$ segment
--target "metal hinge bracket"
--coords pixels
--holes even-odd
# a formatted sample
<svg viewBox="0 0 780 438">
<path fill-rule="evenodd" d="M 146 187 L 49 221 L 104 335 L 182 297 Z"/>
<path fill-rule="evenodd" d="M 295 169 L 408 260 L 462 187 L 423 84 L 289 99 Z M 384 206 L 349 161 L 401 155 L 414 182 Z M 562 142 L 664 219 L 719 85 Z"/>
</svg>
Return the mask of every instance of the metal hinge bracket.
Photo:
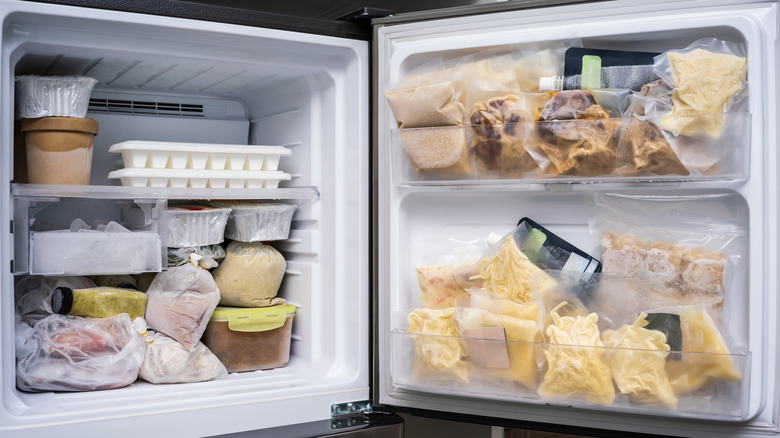
<svg viewBox="0 0 780 438">
<path fill-rule="evenodd" d="M 368 424 L 369 418 L 365 415 L 373 413 L 373 410 L 370 401 L 364 401 L 350 402 L 331 405 L 331 429 L 339 429 Z"/>
</svg>

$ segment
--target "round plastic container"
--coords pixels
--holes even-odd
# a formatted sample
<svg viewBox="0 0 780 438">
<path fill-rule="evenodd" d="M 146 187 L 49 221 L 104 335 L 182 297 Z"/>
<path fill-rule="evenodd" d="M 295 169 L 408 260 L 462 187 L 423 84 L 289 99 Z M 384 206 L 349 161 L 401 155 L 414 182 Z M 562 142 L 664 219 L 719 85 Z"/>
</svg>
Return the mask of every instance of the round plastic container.
<svg viewBox="0 0 780 438">
<path fill-rule="evenodd" d="M 227 208 L 216 208 L 194 205 L 173 205 L 168 207 L 167 212 L 168 219 L 167 224 L 167 247 L 175 248 L 218 244 L 224 241 L 224 230 L 231 210 Z"/>
<path fill-rule="evenodd" d="M 220 360 L 230 372 L 238 372 L 285 367 L 289 361 L 292 324 L 297 308 L 289 303 L 275 306 L 260 308 L 217 307 L 213 313 L 201 340 Z"/>
<path fill-rule="evenodd" d="M 56 117 L 47 117 L 36 119 L 24 119 L 21 123 L 21 131 L 25 134 L 28 182 L 34 184 L 55 184 L 88 185 L 90 181 L 94 136 L 98 134 L 98 124 L 96 120 L 88 118 Z"/>
</svg>

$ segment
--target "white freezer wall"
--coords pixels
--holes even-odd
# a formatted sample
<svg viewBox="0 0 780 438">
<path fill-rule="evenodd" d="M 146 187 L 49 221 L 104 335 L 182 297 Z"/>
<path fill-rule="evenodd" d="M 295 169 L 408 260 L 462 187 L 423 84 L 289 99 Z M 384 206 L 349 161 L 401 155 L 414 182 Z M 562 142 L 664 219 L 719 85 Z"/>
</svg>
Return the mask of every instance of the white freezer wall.
<svg viewBox="0 0 780 438">
<path fill-rule="evenodd" d="M 330 404 L 368 399 L 368 348 L 368 42 L 172 18 L 15 1 L 0 1 L 0 22 L 2 26 L 2 54 L 0 62 L 0 216 L 7 225 L 13 217 L 11 200 L 14 74 L 85 74 L 100 79 L 92 97 L 143 102 L 150 100 L 200 104 L 216 113 L 223 101 L 229 109 L 202 122 L 216 131 L 235 128 L 238 132 L 211 132 L 207 140 L 282 145 L 293 149 L 293 156 L 281 159 L 280 168 L 294 176 L 280 191 L 299 206 L 289 240 L 278 244 L 289 262 L 280 296 L 297 305 L 290 365 L 276 370 L 232 374 L 227 380 L 175 385 L 152 385 L 141 382 L 117 390 L 79 393 L 24 393 L 15 388 L 13 278 L 8 269 L 15 253 L 8 227 L 2 227 L 0 251 L 0 318 L 2 407 L 0 411 L 0 432 L 27 436 L 76 435 L 95 430 L 122 435 L 130 432 L 153 436 L 204 436 L 270 428 L 330 418 Z M 117 157 L 106 152 L 112 142 L 126 140 L 136 132 L 141 140 L 192 141 L 193 132 L 184 132 L 180 120 L 166 125 L 166 115 L 89 113 L 105 121 L 96 139 L 94 156 L 104 170 L 117 165 Z M 263 191 L 226 194 L 231 198 L 264 198 Z M 166 190 L 143 192 L 165 198 Z M 209 197 L 196 190 L 193 197 Z M 298 200 L 300 193 L 316 193 Z"/>
<path fill-rule="evenodd" d="M 426 248 L 425 244 L 461 231 L 464 242 L 491 232 L 507 233 L 520 217 L 538 212 L 553 232 L 561 232 L 576 245 L 592 244 L 588 235 L 587 219 L 576 216 L 584 213 L 580 194 L 592 191 L 635 191 L 654 194 L 659 190 L 691 194 L 699 190 L 740 194 L 750 212 L 744 224 L 748 232 L 747 265 L 736 284 L 749 289 L 739 312 L 748 316 L 732 325 L 752 354 L 750 396 L 747 422 L 725 422 L 643 416 L 628 412 L 612 413 L 597 408 L 585 410 L 537 405 L 482 396 L 397 386 L 386 361 L 379 362 L 379 403 L 474 415 L 625 431 L 691 436 L 771 436 L 780 434 L 780 407 L 777 402 L 778 347 L 776 318 L 778 314 L 777 285 L 778 260 L 776 150 L 778 143 L 777 121 L 778 2 L 739 2 L 717 1 L 647 2 L 638 0 L 543 8 L 405 24 L 389 24 L 376 30 L 378 96 L 412 69 L 441 55 L 445 60 L 505 45 L 581 38 L 583 46 L 656 52 L 683 47 L 700 38 L 709 37 L 746 42 L 748 50 L 751 124 L 750 172 L 748 181 L 700 182 L 681 182 L 670 185 L 636 184 L 529 184 L 520 182 L 475 186 L 411 186 L 399 182 L 390 140 L 395 121 L 386 101 L 380 96 L 377 102 L 379 197 L 388 200 L 378 205 L 378 264 L 388 268 L 379 273 L 378 305 L 381 310 L 378 329 L 379 357 L 393 355 L 392 329 L 403 329 L 405 317 L 416 290 L 408 265 L 415 262 L 407 247 Z M 562 215 L 566 205 L 575 209 Z M 595 248 L 582 246 L 588 252 Z"/>
</svg>

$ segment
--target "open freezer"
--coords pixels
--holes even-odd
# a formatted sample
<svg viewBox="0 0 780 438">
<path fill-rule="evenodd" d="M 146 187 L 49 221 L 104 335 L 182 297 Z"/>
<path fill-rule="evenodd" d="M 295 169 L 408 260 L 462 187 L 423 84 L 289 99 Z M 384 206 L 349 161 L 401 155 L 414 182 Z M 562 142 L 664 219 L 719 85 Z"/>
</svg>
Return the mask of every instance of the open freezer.
<svg viewBox="0 0 780 438">
<path fill-rule="evenodd" d="M 0 3 L 3 48 L 0 75 L 2 155 L 0 211 L 7 226 L 2 230 L 2 361 L 2 417 L 0 430 L 26 436 L 75 435 L 97 430 L 123 434 L 130 430 L 153 435 L 202 436 L 278 427 L 330 419 L 330 405 L 369 398 L 368 305 L 368 43 L 363 41 L 96 9 L 12 1 Z M 278 369 L 232 373 L 227 378 L 198 383 L 153 385 L 140 380 L 120 389 L 79 392 L 24 391 L 17 388 L 15 344 L 23 334 L 14 330 L 14 286 L 28 278 L 160 272 L 168 268 L 165 248 L 173 223 L 168 209 L 174 202 L 272 200 L 297 206 L 288 238 L 273 243 L 287 261 L 279 296 L 295 306 L 289 365 Z M 90 185 L 25 184 L 22 150 L 15 150 L 15 79 L 23 75 L 88 76 L 97 79 L 87 115 L 100 124 L 93 148 Z M 279 157 L 278 171 L 287 177 L 263 188 L 231 174 L 230 181 L 197 181 L 194 177 L 166 181 L 108 178 L 123 167 L 122 155 L 108 151 L 111 145 L 127 142 L 177 142 L 278 147 L 290 153 Z M 114 221 L 133 231 L 105 235 L 49 232 L 68 229 L 76 218 L 87 223 Z M 254 169 L 231 158 L 233 170 Z"/>
<path fill-rule="evenodd" d="M 626 1 L 555 7 L 419 22 L 384 19 L 375 27 L 377 85 L 375 165 L 378 175 L 376 218 L 378 356 L 377 397 L 381 404 L 411 409 L 423 406 L 434 411 L 599 429 L 686 436 L 772 435 L 778 433 L 777 284 L 777 129 L 777 3 L 691 2 L 653 3 Z M 556 54 L 568 47 L 646 52 L 655 57 L 708 39 L 728 41 L 745 48 L 748 93 L 740 109 L 698 116 L 705 126 L 717 118 L 718 134 L 698 136 L 669 128 L 675 124 L 691 126 L 686 118 L 658 120 L 644 103 L 646 88 L 633 93 L 627 106 L 614 109 L 614 90 L 588 91 L 609 116 L 544 117 L 562 112 L 556 98 L 584 92 L 563 90 L 554 96 L 540 92 L 538 77 L 556 75 Z M 673 255 L 683 247 L 718 249 L 723 263 L 715 282 L 723 295 L 711 309 L 684 290 L 697 256 Z M 573 276 L 539 268 L 552 233 L 603 263 L 602 274 L 566 253 L 558 267 Z M 626 341 L 646 327 L 664 331 L 645 319 L 662 315 L 679 317 L 683 343 L 658 349 L 646 337 L 643 344 Z M 643 164 L 641 147 L 660 137 L 681 161 Z M 654 272 L 653 257 L 660 256 L 671 270 L 663 273 L 662 299 L 654 286 L 639 285 Z M 719 340 L 720 349 L 694 347 L 697 336 Z M 517 225 L 525 217 L 546 228 L 542 232 Z M 712 315 L 706 327 L 692 321 Z M 567 148 L 582 155 L 557 156 Z"/>
</svg>

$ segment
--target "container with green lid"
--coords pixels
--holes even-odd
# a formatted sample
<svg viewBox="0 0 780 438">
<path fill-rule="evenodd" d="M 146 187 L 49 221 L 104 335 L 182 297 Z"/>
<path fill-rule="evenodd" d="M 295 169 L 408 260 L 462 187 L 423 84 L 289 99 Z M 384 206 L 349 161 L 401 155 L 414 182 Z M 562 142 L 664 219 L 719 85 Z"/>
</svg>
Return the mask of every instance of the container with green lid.
<svg viewBox="0 0 780 438">
<path fill-rule="evenodd" d="M 237 372 L 276 368 L 286 366 L 289 360 L 292 323 L 297 308 L 289 303 L 275 306 L 259 308 L 217 307 L 213 313 L 201 340 L 220 360 L 230 372 Z"/>
</svg>

